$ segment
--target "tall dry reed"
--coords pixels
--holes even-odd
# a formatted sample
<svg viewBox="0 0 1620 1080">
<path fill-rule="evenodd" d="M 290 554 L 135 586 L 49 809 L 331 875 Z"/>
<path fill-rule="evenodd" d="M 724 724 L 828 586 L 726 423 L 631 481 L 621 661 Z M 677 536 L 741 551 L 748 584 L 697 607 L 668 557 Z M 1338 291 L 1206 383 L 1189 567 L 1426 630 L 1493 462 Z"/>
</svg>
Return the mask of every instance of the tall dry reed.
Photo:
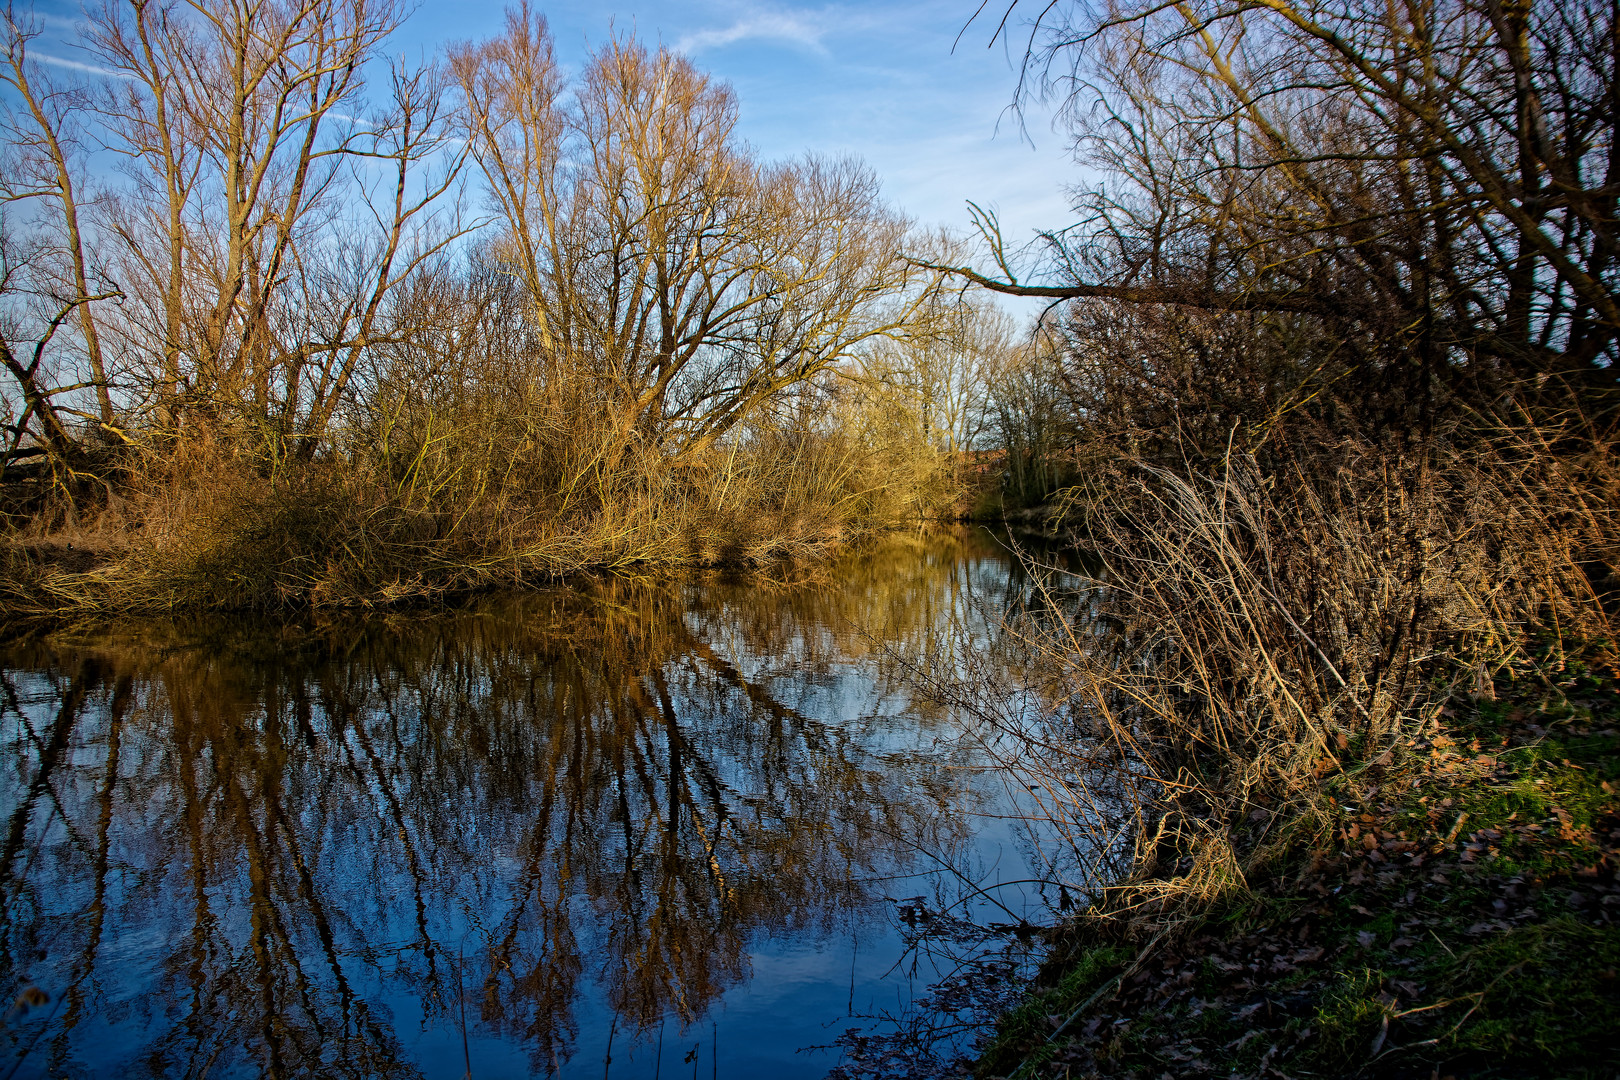
<svg viewBox="0 0 1620 1080">
<path fill-rule="evenodd" d="M 1243 883 L 1256 867 L 1327 826 L 1329 785 L 1348 775 L 1369 790 L 1405 742 L 1437 725 L 1446 700 L 1458 691 L 1488 694 L 1496 670 L 1528 661 L 1536 648 L 1554 658 L 1568 642 L 1613 642 L 1613 623 L 1602 592 L 1620 553 L 1615 516 L 1618 477 L 1604 443 L 1572 431 L 1522 426 L 1459 443 L 1438 440 L 1389 447 L 1351 438 L 1279 461 L 1230 444 L 1223 453 L 1178 467 L 1115 455 L 1071 496 L 1073 516 L 1086 520 L 1107 569 L 1077 591 L 1047 578 L 1039 602 L 1008 623 L 1042 705 L 1020 711 L 994 708 L 984 686 L 964 694 L 1001 732 L 992 745 L 1014 771 L 1041 829 L 1065 839 L 1077 883 L 1117 911 L 1189 913 Z"/>
</svg>

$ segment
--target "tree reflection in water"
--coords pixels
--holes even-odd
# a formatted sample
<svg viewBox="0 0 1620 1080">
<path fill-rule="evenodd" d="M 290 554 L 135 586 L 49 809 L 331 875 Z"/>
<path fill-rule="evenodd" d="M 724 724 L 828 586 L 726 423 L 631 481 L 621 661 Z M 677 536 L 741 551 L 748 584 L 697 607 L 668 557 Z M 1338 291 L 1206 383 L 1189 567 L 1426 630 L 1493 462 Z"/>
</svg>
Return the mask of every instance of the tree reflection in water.
<svg viewBox="0 0 1620 1080">
<path fill-rule="evenodd" d="M 122 624 L 13 646 L 4 660 L 0 811 L 9 808 L 0 871 L 0 982 L 19 1003 L 6 1018 L 0 1072 L 119 1075 L 419 1076 L 458 1072 L 493 1040 L 521 1047 L 529 1068 L 553 1072 L 577 1053 L 581 1012 L 609 1012 L 621 1047 L 693 1024 L 750 975 L 750 950 L 766 937 L 824 938 L 870 919 L 887 880 L 912 868 L 915 851 L 962 852 L 983 797 L 948 718 L 906 701 L 882 657 L 939 665 L 965 647 L 977 604 L 995 611 L 1018 587 L 1005 564 L 957 536 L 894 543 L 810 582 L 612 580 L 479 602 L 453 613 L 383 615 L 288 628 L 238 622 Z M 455 1060 L 427 1064 L 411 1049 L 425 1030 L 454 1033 Z M 50 1000 L 32 1005 L 22 995 L 37 986 Z"/>
</svg>

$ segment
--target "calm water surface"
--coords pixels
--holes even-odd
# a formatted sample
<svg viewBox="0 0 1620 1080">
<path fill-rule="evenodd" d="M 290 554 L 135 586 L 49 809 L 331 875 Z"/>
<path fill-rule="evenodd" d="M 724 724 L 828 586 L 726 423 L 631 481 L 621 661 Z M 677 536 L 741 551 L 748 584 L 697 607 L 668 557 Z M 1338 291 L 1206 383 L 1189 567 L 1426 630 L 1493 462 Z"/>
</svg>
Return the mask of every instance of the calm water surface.
<svg viewBox="0 0 1620 1080">
<path fill-rule="evenodd" d="M 962 720 L 907 693 L 907 670 L 939 672 L 988 649 L 993 621 L 1025 588 L 1016 568 L 985 535 L 901 538 L 800 581 L 761 578 L 609 579 L 427 612 L 284 625 L 245 621 L 124 623 L 0 649 L 0 822 L 0 988 L 12 1005 L 0 1030 L 0 1076 L 681 1077 L 822 1076 L 842 1059 L 833 1039 L 908 1009 L 948 965 L 915 939 L 934 913 L 1047 922 L 1027 839 L 1002 813 L 1006 796 Z"/>
</svg>

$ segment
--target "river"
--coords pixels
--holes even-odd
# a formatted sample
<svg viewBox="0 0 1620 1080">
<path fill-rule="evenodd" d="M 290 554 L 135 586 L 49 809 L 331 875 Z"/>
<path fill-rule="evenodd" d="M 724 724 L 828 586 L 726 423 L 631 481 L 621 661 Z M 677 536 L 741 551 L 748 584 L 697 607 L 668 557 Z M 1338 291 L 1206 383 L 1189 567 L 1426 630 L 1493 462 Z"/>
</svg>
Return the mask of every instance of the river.
<svg viewBox="0 0 1620 1080">
<path fill-rule="evenodd" d="M 220 617 L 113 622 L 18 640 L 0 650 L 0 816 L 0 989 L 13 1001 L 0 1032 L 0 1076 L 93 1077 L 821 1077 L 837 1066 L 858 1075 L 864 1041 L 908 1017 L 949 1029 L 928 987 L 988 956 L 1017 972 L 1022 924 L 1048 924 L 1056 899 L 974 721 L 913 691 L 916 684 L 993 655 L 999 616 L 1028 589 L 1018 565 L 988 533 L 899 536 L 831 564 L 746 575 L 607 577 L 439 608 L 275 621 Z"/>
</svg>

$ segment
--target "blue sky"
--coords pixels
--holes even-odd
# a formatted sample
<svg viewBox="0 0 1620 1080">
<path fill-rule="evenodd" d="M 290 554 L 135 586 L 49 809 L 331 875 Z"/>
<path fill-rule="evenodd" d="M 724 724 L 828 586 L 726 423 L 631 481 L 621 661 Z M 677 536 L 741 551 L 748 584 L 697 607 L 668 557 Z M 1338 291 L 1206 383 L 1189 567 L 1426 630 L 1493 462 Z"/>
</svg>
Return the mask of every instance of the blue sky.
<svg viewBox="0 0 1620 1080">
<path fill-rule="evenodd" d="M 993 23 L 976 23 L 952 46 L 978 1 L 802 4 L 740 0 L 627 4 L 570 1 L 534 4 L 549 20 L 561 60 L 572 65 L 616 28 L 679 49 L 706 70 L 732 83 L 740 97 L 742 134 L 769 159 L 812 151 L 858 154 L 877 170 L 889 198 L 921 221 L 967 227 L 966 199 L 997 206 L 1012 235 L 1027 236 L 1033 228 L 1062 226 L 1068 215 L 1063 186 L 1076 178 L 1062 136 L 1051 129 L 1044 114 L 1027 118 L 1034 145 L 1020 138 L 1018 118 L 1004 112 L 1012 97 L 1017 75 L 1000 43 L 988 49 Z M 459 3 L 425 0 L 399 35 L 402 46 L 431 48 L 446 41 L 484 36 L 500 27 L 504 5 L 500 0 Z"/>
<path fill-rule="evenodd" d="M 876 169 L 888 198 L 920 222 L 968 228 L 967 199 L 998 210 L 1009 240 L 1022 243 L 1038 228 L 1059 228 L 1069 220 L 1064 187 L 1079 178 L 1061 133 L 1053 130 L 1045 113 L 1031 112 L 1023 120 L 1029 137 L 1021 137 L 1019 119 L 1008 111 L 1018 75 L 1002 42 L 989 46 L 994 23 L 983 19 L 963 30 L 978 0 L 914 0 L 821 4 L 740 0 L 697 0 L 688 3 L 536 2 L 550 23 L 560 59 L 572 67 L 615 29 L 686 52 L 700 67 L 732 83 L 740 98 L 742 135 L 768 159 L 811 152 L 858 155 Z M 394 49 L 407 55 L 493 34 L 503 22 L 504 0 L 423 0 L 393 40 Z M 67 37 L 81 9 L 78 0 L 37 0 L 34 11 L 47 19 L 47 37 Z M 49 52 L 70 61 L 73 51 L 52 41 Z"/>
</svg>

